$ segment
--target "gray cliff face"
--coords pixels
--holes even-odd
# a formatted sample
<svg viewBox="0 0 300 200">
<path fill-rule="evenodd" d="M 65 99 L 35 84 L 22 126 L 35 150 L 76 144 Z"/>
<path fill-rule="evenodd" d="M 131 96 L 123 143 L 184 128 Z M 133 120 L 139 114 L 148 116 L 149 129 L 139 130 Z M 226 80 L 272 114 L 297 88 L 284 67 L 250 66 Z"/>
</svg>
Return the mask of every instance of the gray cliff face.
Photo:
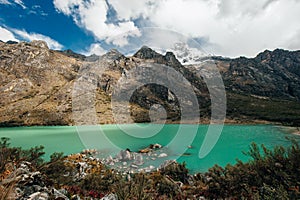
<svg viewBox="0 0 300 200">
<path fill-rule="evenodd" d="M 252 59 L 243 58 L 243 57 L 230 61 L 230 65 L 228 71 L 223 74 L 224 80 L 227 84 L 228 90 L 240 92 L 246 94 L 251 94 L 268 97 L 269 97 L 300 101 L 300 51 L 292 52 L 278 49 L 272 52 L 268 51 L 261 53 L 256 57 Z"/>
<path fill-rule="evenodd" d="M 179 73 L 190 83 L 193 92 L 197 97 L 202 119 L 201 122 L 207 122 L 210 115 L 210 99 L 208 90 L 202 78 L 197 76 L 192 67 L 183 66 L 176 58 L 172 52 L 167 52 L 164 56 L 147 47 L 143 47 L 131 57 L 126 57 L 116 50 L 112 50 L 101 57 L 95 56 L 86 57 L 68 50 L 61 52 L 48 49 L 46 43 L 41 41 L 34 41 L 30 43 L 8 43 L 0 42 L 0 126 L 32 125 L 74 125 L 72 114 L 72 104 L 77 99 L 73 99 L 74 85 L 79 79 L 85 79 L 81 72 L 89 72 L 95 75 L 96 87 L 94 91 L 95 97 L 94 105 L 97 118 L 96 123 L 115 123 L 111 106 L 111 102 L 119 80 L 123 79 L 128 81 L 127 88 L 140 85 L 130 96 L 130 118 L 135 122 L 150 122 L 149 112 L 159 104 L 166 110 L 167 123 L 178 122 L 182 114 L 181 107 L 188 107 L 187 113 L 190 113 L 189 119 L 193 122 L 199 122 L 189 105 L 194 104 L 190 99 L 190 94 L 185 93 L 187 89 L 185 85 L 172 76 L 167 77 L 167 72 L 161 73 L 156 77 L 164 77 L 171 82 L 176 82 L 175 86 L 181 95 L 177 96 L 167 87 L 157 84 L 151 83 L 143 85 L 143 74 L 130 74 L 131 70 L 145 68 L 144 73 L 149 73 L 149 66 L 163 65 L 172 69 Z M 232 122 L 270 121 L 295 125 L 300 123 L 300 51 L 291 52 L 280 50 L 262 52 L 257 57 L 250 59 L 246 58 L 228 59 L 220 57 L 212 57 L 223 77 L 227 94 L 227 118 Z M 80 120 L 84 124 L 86 116 L 84 109 Z M 129 122 L 124 116 L 124 123 Z M 82 99 L 83 104 L 88 100 Z M 121 117 L 125 113 L 119 112 Z"/>
</svg>

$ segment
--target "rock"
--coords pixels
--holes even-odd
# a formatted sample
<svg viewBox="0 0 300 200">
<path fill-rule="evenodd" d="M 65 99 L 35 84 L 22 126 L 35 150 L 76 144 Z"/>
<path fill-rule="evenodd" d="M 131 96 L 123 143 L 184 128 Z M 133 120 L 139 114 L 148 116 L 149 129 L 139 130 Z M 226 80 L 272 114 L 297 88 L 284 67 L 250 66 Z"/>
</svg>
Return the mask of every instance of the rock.
<svg viewBox="0 0 300 200">
<path fill-rule="evenodd" d="M 118 159 L 121 161 L 127 161 L 132 160 L 132 158 L 131 153 L 127 150 L 121 150 L 116 157 Z"/>
<path fill-rule="evenodd" d="M 161 158 L 169 156 L 165 153 L 162 153 L 158 155 L 158 158 Z"/>
<path fill-rule="evenodd" d="M 93 155 L 97 153 L 97 150 L 95 149 L 84 149 L 82 152 L 82 154 L 91 155 Z"/>
<path fill-rule="evenodd" d="M 162 57 L 162 55 L 156 52 L 150 48 L 146 46 L 143 46 L 142 48 L 133 55 L 133 57 L 136 57 L 142 59 L 150 59 Z"/>
<path fill-rule="evenodd" d="M 125 56 L 120 53 L 117 49 L 112 49 L 101 57 L 116 61 L 120 61 L 120 60 L 125 58 Z"/>
<path fill-rule="evenodd" d="M 142 153 L 150 153 L 148 152 L 152 151 L 152 149 L 146 148 L 144 149 L 142 149 L 137 152 Z"/>
<path fill-rule="evenodd" d="M 18 44 L 18 42 L 16 41 L 12 41 L 10 40 L 5 43 L 7 44 Z"/>
<path fill-rule="evenodd" d="M 135 159 L 133 163 L 133 164 L 138 165 L 143 165 L 144 164 L 143 157 L 141 154 L 137 154 Z"/>
<path fill-rule="evenodd" d="M 162 147 L 163 146 L 157 143 L 155 144 L 150 144 L 147 148 L 139 150 L 138 152 L 141 153 L 148 153 L 152 151 L 152 150 L 161 149 Z"/>
<path fill-rule="evenodd" d="M 69 57 L 71 57 L 81 60 L 85 60 L 86 58 L 86 56 L 76 53 L 73 51 L 69 49 L 65 50 L 60 52 L 63 52 L 61 53 Z"/>
<path fill-rule="evenodd" d="M 54 187 L 51 191 L 51 192 L 54 197 L 54 199 L 66 200 L 70 199 L 60 191 L 55 189 Z M 64 194 L 67 194 L 67 191 L 62 191 L 66 193 Z"/>
<path fill-rule="evenodd" d="M 106 197 L 101 198 L 101 200 L 118 200 L 118 199 L 117 195 L 113 194 L 109 194 L 109 195 L 104 196 Z"/>
<path fill-rule="evenodd" d="M 143 171 L 147 173 L 148 173 L 155 169 L 155 167 L 151 165 L 150 166 L 142 169 L 139 171 Z"/>
<path fill-rule="evenodd" d="M 110 163 L 113 162 L 113 159 L 111 155 L 109 155 L 106 159 L 106 163 Z"/>
<path fill-rule="evenodd" d="M 48 200 L 49 196 L 47 193 L 43 192 L 37 192 L 35 193 L 34 193 L 30 195 L 29 194 L 28 200 Z"/>
<path fill-rule="evenodd" d="M 138 166 L 133 164 L 131 164 L 131 167 L 135 169 L 138 169 Z"/>
<path fill-rule="evenodd" d="M 81 200 L 80 196 L 78 195 L 73 195 L 71 198 L 71 200 Z"/>
<path fill-rule="evenodd" d="M 31 45 L 41 48 L 47 48 L 48 50 L 48 46 L 46 42 L 44 41 L 38 40 L 34 40 L 30 42 Z"/>
<path fill-rule="evenodd" d="M 157 143 L 156 144 L 152 144 L 148 147 L 151 149 L 158 149 L 162 148 L 162 145 L 161 145 Z"/>
<path fill-rule="evenodd" d="M 18 187 L 15 189 L 15 191 L 16 197 L 19 198 L 23 196 L 24 195 L 24 191 Z"/>
<path fill-rule="evenodd" d="M 79 173 L 78 174 L 79 178 L 84 178 L 86 175 L 86 171 L 88 168 L 89 167 L 87 163 L 83 162 L 78 162 L 77 165 L 78 170 L 79 168 Z"/>
</svg>

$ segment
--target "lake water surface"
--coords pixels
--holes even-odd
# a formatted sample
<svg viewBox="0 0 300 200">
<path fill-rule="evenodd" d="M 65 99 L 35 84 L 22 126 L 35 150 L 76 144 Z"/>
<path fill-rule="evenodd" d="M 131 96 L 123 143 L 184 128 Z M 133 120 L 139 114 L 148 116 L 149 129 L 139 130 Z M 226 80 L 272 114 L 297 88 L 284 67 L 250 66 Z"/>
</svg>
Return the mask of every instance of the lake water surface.
<svg viewBox="0 0 300 200">
<path fill-rule="evenodd" d="M 172 124 L 168 125 L 143 124 L 137 125 L 112 125 L 88 126 L 74 127 L 76 126 L 28 127 L 0 128 L 0 137 L 9 137 L 12 146 L 19 146 L 24 148 L 28 148 L 39 145 L 44 145 L 46 154 L 44 158 L 48 159 L 50 154 L 54 152 L 63 152 L 66 154 L 76 153 L 87 148 L 95 148 L 99 149 L 103 152 L 100 156 L 116 155 L 122 149 L 128 148 L 133 151 L 137 151 L 148 146 L 149 144 L 158 143 L 164 146 L 170 146 L 164 150 L 168 155 L 167 159 L 176 159 L 180 162 L 185 161 L 189 169 L 193 172 L 204 172 L 215 164 L 223 166 L 229 163 L 234 164 L 237 158 L 243 161 L 251 159 L 241 152 L 248 150 L 252 142 L 259 144 L 265 144 L 266 147 L 271 148 L 277 145 L 288 146 L 292 143 L 285 138 L 288 136 L 300 141 L 300 137 L 283 132 L 282 129 L 268 125 L 225 125 L 218 141 L 210 153 L 203 158 L 199 158 L 199 152 L 209 125 L 177 125 Z M 175 148 L 184 147 L 185 151 L 179 155 Z M 174 142 L 174 137 L 178 134 L 179 130 L 184 133 Z M 125 131 L 132 133 L 132 135 L 125 134 Z M 163 162 L 159 159 L 155 162 Z M 158 134 L 153 134 L 153 130 Z M 186 147 L 191 146 L 191 148 Z"/>
</svg>

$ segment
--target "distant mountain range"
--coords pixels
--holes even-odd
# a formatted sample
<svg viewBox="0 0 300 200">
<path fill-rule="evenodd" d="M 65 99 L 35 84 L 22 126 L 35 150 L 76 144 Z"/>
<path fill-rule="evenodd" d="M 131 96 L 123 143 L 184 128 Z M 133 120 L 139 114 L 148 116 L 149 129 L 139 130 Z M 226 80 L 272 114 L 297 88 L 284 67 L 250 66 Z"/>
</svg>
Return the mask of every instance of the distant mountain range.
<svg viewBox="0 0 300 200">
<path fill-rule="evenodd" d="M 94 105 L 97 121 L 92 123 L 115 123 L 111 106 L 112 94 L 119 79 L 126 78 L 126 72 L 143 64 L 162 64 L 171 68 L 182 74 L 191 85 L 200 105 L 201 117 L 200 123 L 208 123 L 211 115 L 210 95 L 203 79 L 196 74 L 197 62 L 202 61 L 204 55 L 197 55 L 195 50 L 180 50 L 187 47 L 178 45 L 175 53 L 177 57 L 171 52 L 162 55 L 147 47 L 143 47 L 132 56 L 126 57 L 114 49 L 101 57 L 93 55 L 88 57 L 75 53 L 71 50 L 61 51 L 50 50 L 44 41 L 33 41 L 29 43 L 0 42 L 0 126 L 55 125 L 74 125 L 73 112 L 75 99 L 74 92 L 74 85 L 78 80 L 83 78 L 80 73 L 82 69 L 95 65 L 100 60 L 105 60 L 99 67 L 94 69 L 95 74 L 98 69 L 101 76 L 97 78 L 97 87 L 95 91 L 95 101 Z M 226 88 L 227 104 L 227 123 L 272 123 L 300 126 L 300 51 L 289 51 L 277 49 L 273 51 L 267 50 L 259 54 L 254 58 L 247 58 L 243 57 L 232 59 L 214 56 L 204 57 L 214 63 L 220 72 Z M 155 104 L 160 104 L 166 109 L 167 123 L 179 123 L 182 112 L 179 99 L 166 87 L 155 84 L 148 84 L 137 89 L 130 98 L 130 115 L 134 122 L 150 122 L 149 112 Z M 191 108 L 187 123 L 199 123 L 198 119 Z M 76 123 L 85 124 L 89 113 L 85 114 L 83 106 L 82 119 L 77 119 Z M 190 105 L 189 94 L 183 97 L 183 104 Z M 177 81 L 178 86 L 183 92 L 186 86 Z M 177 80 L 168 77 L 172 82 Z M 128 122 L 124 116 L 124 123 Z M 103 73 L 102 68 L 107 68 Z"/>
</svg>

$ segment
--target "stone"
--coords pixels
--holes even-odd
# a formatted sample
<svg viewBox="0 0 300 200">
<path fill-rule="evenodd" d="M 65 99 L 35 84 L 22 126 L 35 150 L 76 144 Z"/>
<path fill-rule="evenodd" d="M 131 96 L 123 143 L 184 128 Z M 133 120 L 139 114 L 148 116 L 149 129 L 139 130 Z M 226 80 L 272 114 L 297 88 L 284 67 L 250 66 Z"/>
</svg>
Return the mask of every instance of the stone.
<svg viewBox="0 0 300 200">
<path fill-rule="evenodd" d="M 116 157 L 118 159 L 121 161 L 127 161 L 132 160 L 132 158 L 131 153 L 127 150 L 121 150 Z"/>
<path fill-rule="evenodd" d="M 158 149 L 162 148 L 162 145 L 161 145 L 157 143 L 156 144 L 152 144 L 148 147 L 151 149 Z"/>
<path fill-rule="evenodd" d="M 143 157 L 141 154 L 137 154 L 135 159 L 133 163 L 133 164 L 138 165 L 143 165 L 144 164 Z"/>
<path fill-rule="evenodd" d="M 71 198 L 71 200 L 81 200 L 80 196 L 78 195 L 73 195 Z"/>
<path fill-rule="evenodd" d="M 133 164 L 130 166 L 135 169 L 138 169 L 138 166 Z"/>
<path fill-rule="evenodd" d="M 143 149 L 142 149 L 137 152 L 142 153 L 148 153 L 153 150 L 150 150 L 152 149 L 147 148 Z"/>
<path fill-rule="evenodd" d="M 17 43 L 19 42 L 10 40 L 5 43 L 7 44 L 19 44 Z"/>
<path fill-rule="evenodd" d="M 142 153 L 149 153 L 153 151 L 151 150 L 155 150 L 163 148 L 161 147 L 163 146 L 157 143 L 155 144 L 151 144 L 146 148 L 142 149 L 137 152 Z"/>
<path fill-rule="evenodd" d="M 36 192 L 34 193 L 30 195 L 29 194 L 28 200 L 48 200 L 49 196 L 47 193 L 43 192 Z"/>
<path fill-rule="evenodd" d="M 104 197 L 99 200 L 118 200 L 118 199 L 117 195 L 113 194 L 109 194 Z"/>
<path fill-rule="evenodd" d="M 67 191 L 63 191 L 64 190 L 61 191 L 57 190 L 54 188 L 52 188 L 51 192 L 54 196 L 54 199 L 66 200 L 70 199 L 65 195 L 66 194 L 68 194 L 67 193 Z M 62 192 L 64 192 L 65 193 L 64 195 Z"/>
<path fill-rule="evenodd" d="M 162 153 L 158 155 L 158 158 L 161 158 L 169 156 L 165 153 Z"/>
<path fill-rule="evenodd" d="M 46 42 L 44 41 L 38 40 L 34 40 L 30 42 L 31 45 L 42 48 L 47 48 L 48 50 L 48 46 Z"/>
</svg>

